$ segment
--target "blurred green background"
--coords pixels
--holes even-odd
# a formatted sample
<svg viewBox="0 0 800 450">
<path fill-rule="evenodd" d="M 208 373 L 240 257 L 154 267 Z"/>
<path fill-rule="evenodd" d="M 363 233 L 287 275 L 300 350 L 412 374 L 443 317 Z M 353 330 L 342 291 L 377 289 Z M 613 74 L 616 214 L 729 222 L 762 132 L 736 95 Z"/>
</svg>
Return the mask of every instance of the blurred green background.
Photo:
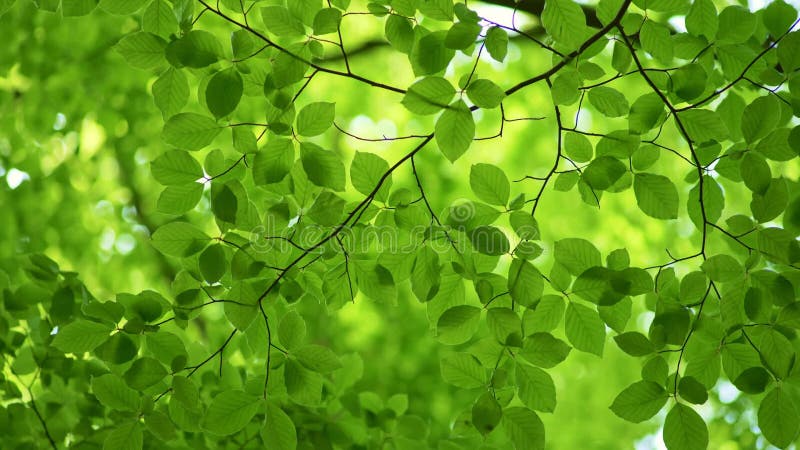
<svg viewBox="0 0 800 450">
<path fill-rule="evenodd" d="M 135 19 L 112 16 L 97 9 L 87 17 L 67 18 L 38 10 L 30 1 L 20 1 L 0 19 L 0 203 L 0 267 L 13 271 L 14 254 L 43 251 L 66 269 L 77 271 L 94 295 L 103 300 L 117 293 L 153 289 L 165 293 L 178 266 L 154 250 L 148 242 L 150 231 L 175 218 L 158 213 L 155 207 L 161 188 L 151 178 L 148 163 L 167 148 L 159 138 L 163 122 L 148 90 L 158 74 L 132 69 L 112 48 L 121 36 L 139 27 Z M 443 349 L 433 336 L 423 306 L 405 291 L 395 307 L 360 299 L 331 314 L 319 307 L 306 317 L 314 333 L 341 353 L 358 352 L 366 363 L 359 387 L 384 395 L 407 391 L 412 412 L 435 419 L 434 434 L 446 435 L 446 427 L 471 406 L 472 395 L 448 386 L 440 379 L 437 354 Z M 576 351 L 552 372 L 559 400 L 554 414 L 543 414 L 550 449 L 640 449 L 661 448 L 658 426 L 664 412 L 646 424 L 634 425 L 619 419 L 607 408 L 620 390 L 639 378 L 640 362 L 623 354 L 615 345 L 607 345 L 604 359 Z M 684 211 L 689 186 L 683 186 L 681 219 L 667 226 L 638 212 L 632 192 L 604 195 L 599 209 L 584 204 L 576 192 L 548 191 L 537 211 L 544 243 L 578 235 L 592 241 L 604 254 L 621 247 L 629 249 L 633 264 L 640 267 L 667 262 L 666 248 L 675 256 L 694 253 L 699 238 Z M 554 160 L 556 129 L 550 96 L 543 83 L 511 98 L 506 105 L 507 118 L 540 117 L 544 120 L 506 123 L 503 138 L 476 142 L 465 156 L 452 165 L 431 145 L 416 158 L 422 180 L 436 211 L 469 196 L 469 165 L 486 161 L 504 168 L 512 179 L 545 174 Z M 321 75 L 303 95 L 305 100 L 336 101 L 336 124 L 364 137 L 429 133 L 434 119 L 411 119 L 396 94 L 370 89 L 354 82 Z M 713 399 L 699 410 L 710 422 L 711 448 L 729 450 L 765 447 L 752 431 L 752 407 L 728 384 L 719 382 Z M 526 41 L 514 38 L 505 64 L 480 64 L 479 74 L 506 88 L 549 67 L 550 58 Z M 415 80 L 404 57 L 380 45 L 350 58 L 354 72 L 404 88 Z M 326 144 L 349 159 L 356 150 L 376 152 L 391 163 L 407 152 L 412 142 L 366 143 L 332 132 L 325 135 Z M 356 48 L 382 34 L 381 21 L 345 18 L 343 32 L 348 48 Z M 581 112 L 581 129 L 603 132 L 625 127 L 625 119 L 614 120 Z M 682 178 L 691 167 L 664 151 L 654 171 L 674 178 Z M 478 136 L 494 135 L 499 127 L 499 111 L 477 112 Z M 614 87 L 633 96 L 644 92 L 644 84 L 631 77 L 616 81 Z M 510 9 L 476 4 L 471 5 L 485 15 L 508 23 Z M 211 225 L 207 200 L 187 216 L 193 222 Z M 628 329 L 645 329 L 649 316 L 637 304 Z M 527 180 L 513 184 L 512 195 L 522 192 L 533 198 L 539 182 Z M 414 181 L 407 167 L 394 174 L 394 185 L 413 188 Z M 461 57 L 447 75 L 454 80 L 469 70 L 470 60 Z M 225 24 L 210 15 L 197 22 L 198 29 L 222 30 Z M 260 106 L 254 101 L 239 108 L 258 118 Z M 535 18 L 518 15 L 516 25 L 535 25 Z M 563 110 L 570 123 L 576 112 L 575 106 Z M 226 141 L 218 144 L 226 154 L 234 153 Z M 194 93 L 189 108 L 201 109 Z M 549 267 L 549 249 L 545 247 L 544 268 Z M 189 327 L 190 337 L 201 331 Z M 195 83 L 205 75 L 197 70 Z M 668 128 L 665 135 L 678 136 Z"/>
</svg>

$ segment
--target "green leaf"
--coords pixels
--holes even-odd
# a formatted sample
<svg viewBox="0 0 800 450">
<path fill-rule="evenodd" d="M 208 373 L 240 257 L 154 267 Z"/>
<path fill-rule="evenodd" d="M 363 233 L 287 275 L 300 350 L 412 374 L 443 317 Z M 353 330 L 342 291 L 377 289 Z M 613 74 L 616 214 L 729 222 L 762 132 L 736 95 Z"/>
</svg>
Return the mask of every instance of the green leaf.
<svg viewBox="0 0 800 450">
<path fill-rule="evenodd" d="M 439 318 L 437 324 L 437 339 L 441 342 L 448 345 L 458 345 L 467 342 L 475 333 L 480 323 L 480 319 L 481 309 L 473 306 L 465 305 L 460 305 L 447 309 Z"/>
<path fill-rule="evenodd" d="M 778 128 L 764 138 L 760 140 L 756 146 L 756 151 L 762 154 L 769 159 L 777 161 L 787 161 L 797 157 L 797 152 L 790 143 L 790 139 L 794 136 L 800 137 L 800 127 L 795 131 L 785 128 Z"/>
<path fill-rule="evenodd" d="M 705 293 L 708 286 L 708 281 L 703 272 L 699 271 L 689 272 L 682 280 L 680 284 L 679 299 L 682 304 L 693 304 L 701 300 Z"/>
<path fill-rule="evenodd" d="M 469 84 L 467 88 L 467 95 L 472 102 L 480 108 L 491 109 L 498 107 L 505 97 L 504 91 L 492 81 L 487 79 L 478 79 Z"/>
<path fill-rule="evenodd" d="M 323 8 L 316 13 L 313 22 L 314 35 L 323 35 L 337 32 L 342 18 L 342 12 L 335 8 Z"/>
<path fill-rule="evenodd" d="M 454 6 L 452 0 L 424 0 L 417 2 L 417 6 L 422 14 L 431 19 L 442 21 L 452 21 L 454 16 Z"/>
<path fill-rule="evenodd" d="M 231 223 L 235 223 L 239 206 L 239 200 L 237 196 L 233 191 L 229 184 L 216 185 L 212 185 L 211 200 L 212 211 L 215 217 L 220 220 Z"/>
<path fill-rule="evenodd" d="M 124 374 L 125 382 L 132 388 L 141 391 L 162 381 L 168 374 L 168 373 L 162 364 L 154 358 L 147 357 L 143 357 L 136 360 Z"/>
<path fill-rule="evenodd" d="M 118 410 L 137 411 L 140 405 L 140 396 L 136 391 L 128 387 L 122 379 L 118 375 L 112 374 L 107 374 L 101 376 L 92 378 L 91 384 L 93 393 L 102 404 L 107 407 Z"/>
<path fill-rule="evenodd" d="M 165 331 L 159 331 L 159 332 L 147 334 L 146 341 L 148 351 L 151 353 L 164 364 L 170 365 L 176 360 L 185 360 L 187 353 L 183 341 L 175 334 Z"/>
<path fill-rule="evenodd" d="M 507 54 L 507 48 L 509 40 L 508 36 L 505 30 L 497 26 L 490 27 L 486 33 L 485 46 L 491 57 L 498 62 L 503 62 Z"/>
<path fill-rule="evenodd" d="M 540 332 L 531 335 L 524 341 L 523 350 L 518 354 L 524 359 L 534 365 L 544 368 L 551 368 L 556 366 L 565 360 L 572 349 L 566 343 L 548 333 Z"/>
<path fill-rule="evenodd" d="M 295 426 L 290 417 L 279 407 L 271 402 L 267 402 L 265 423 L 260 431 L 260 435 L 266 447 L 271 449 L 280 450 L 295 450 L 297 447 L 297 434 Z"/>
<path fill-rule="evenodd" d="M 385 34 L 387 39 L 392 46 L 399 51 L 406 54 L 410 53 L 414 44 L 414 33 L 410 21 L 406 18 L 395 14 L 387 16 L 385 27 Z"/>
<path fill-rule="evenodd" d="M 112 14 L 119 15 L 129 15 L 139 10 L 146 4 L 148 0 L 100 0 L 99 7 Z"/>
<path fill-rule="evenodd" d="M 719 21 L 716 8 L 712 0 L 694 0 L 685 19 L 686 30 L 694 36 L 704 36 L 710 40 L 716 36 L 719 25 Z"/>
<path fill-rule="evenodd" d="M 567 238 L 555 242 L 554 247 L 554 259 L 568 270 L 572 275 L 579 275 L 589 268 L 602 265 L 600 253 L 591 242 L 584 239 L 576 238 Z"/>
<path fill-rule="evenodd" d="M 445 40 L 445 46 L 448 48 L 460 50 L 465 50 L 474 44 L 481 30 L 481 26 L 475 23 L 465 22 L 456 22 L 448 31 Z"/>
<path fill-rule="evenodd" d="M 628 70 L 632 62 L 632 57 L 627 47 L 624 42 L 616 41 L 614 42 L 611 65 L 613 69 L 620 73 L 626 73 Z"/>
<path fill-rule="evenodd" d="M 165 124 L 162 136 L 165 142 L 176 147 L 186 150 L 193 151 L 199 150 L 209 145 L 222 129 L 213 119 L 205 116 L 193 113 L 180 113 L 171 117 Z"/>
<path fill-rule="evenodd" d="M 669 368 L 666 361 L 663 356 L 657 355 L 647 361 L 642 368 L 641 373 L 643 379 L 647 381 L 651 381 L 663 386 L 666 379 Z"/>
<path fill-rule="evenodd" d="M 243 154 L 251 154 L 257 152 L 258 143 L 256 138 L 252 131 L 246 127 L 240 127 L 232 127 L 232 139 L 233 147 L 239 152 Z"/>
<path fill-rule="evenodd" d="M 674 50 L 669 29 L 665 26 L 652 20 L 646 20 L 642 25 L 639 34 L 643 49 L 652 55 L 657 59 L 664 62 L 668 62 L 672 60 L 674 55 Z"/>
<path fill-rule="evenodd" d="M 741 6 L 735 5 L 724 8 L 719 15 L 719 26 L 717 34 L 717 40 L 733 43 L 739 43 L 746 42 L 753 34 L 757 25 L 757 18 L 747 9 Z"/>
<path fill-rule="evenodd" d="M 180 69 L 170 68 L 163 72 L 154 83 L 152 87 L 152 92 L 156 106 L 160 109 L 164 118 L 167 119 L 180 112 L 188 101 L 189 91 L 188 80 Z M 157 0 L 153 4 L 160 3 L 164 4 L 163 0 Z"/>
<path fill-rule="evenodd" d="M 798 329 L 800 329 L 800 302 L 793 302 L 781 308 L 775 320 L 776 324 L 787 327 Z"/>
<path fill-rule="evenodd" d="M 243 93 L 243 81 L 241 75 L 233 66 L 229 68 L 218 72 L 210 79 L 206 87 L 205 94 L 205 100 L 209 110 L 217 119 L 230 115 L 235 110 L 239 103 Z"/>
<path fill-rule="evenodd" d="M 627 332 L 613 337 L 618 346 L 626 353 L 632 356 L 645 356 L 653 353 L 655 349 L 653 345 L 647 337 L 638 332 Z"/>
<path fill-rule="evenodd" d="M 793 347 L 788 339 L 778 331 L 771 327 L 759 327 L 750 333 L 760 355 L 765 367 L 779 378 L 784 378 L 788 376 L 796 360 L 796 355 Z"/>
<path fill-rule="evenodd" d="M 625 165 L 616 158 L 609 156 L 599 156 L 592 161 L 583 171 L 582 179 L 590 187 L 597 190 L 605 190 L 609 188 L 617 182 L 627 170 Z"/>
<path fill-rule="evenodd" d="M 219 243 L 208 247 L 202 252 L 199 258 L 199 268 L 205 280 L 210 284 L 212 284 L 220 280 L 227 270 L 227 262 L 224 249 Z"/>
<path fill-rule="evenodd" d="M 722 189 L 716 181 L 710 176 L 704 174 L 703 179 L 703 199 L 706 215 L 706 219 L 711 223 L 716 223 L 721 216 L 725 205 L 725 200 Z M 700 187 L 698 182 L 690 191 L 687 201 L 687 209 L 690 217 L 693 222 L 698 228 L 702 228 L 703 220 L 702 213 L 700 207 Z"/>
<path fill-rule="evenodd" d="M 94 349 L 107 340 L 113 328 L 108 325 L 79 319 L 59 329 L 52 343 L 53 346 L 65 353 L 73 353 L 79 355 Z"/>
<path fill-rule="evenodd" d="M 652 129 L 659 124 L 662 119 L 665 107 L 663 101 L 659 95 L 655 93 L 649 93 L 641 96 L 634 102 L 630 109 L 629 120 L 629 128 L 631 132 L 642 134 Z"/>
<path fill-rule="evenodd" d="M 563 297 L 556 295 L 544 295 L 534 309 L 527 309 L 523 315 L 523 326 L 525 335 L 529 335 L 539 332 L 549 332 L 556 328 L 561 322 L 564 316 L 565 308 L 565 303 Z"/>
<path fill-rule="evenodd" d="M 116 333 L 105 342 L 95 349 L 95 353 L 98 357 L 105 361 L 115 364 L 123 364 L 133 359 L 137 354 L 139 349 L 137 344 L 127 333 Z"/>
<path fill-rule="evenodd" d="M 768 441 L 777 447 L 782 448 L 787 448 L 797 437 L 800 432 L 800 416 L 790 395 L 782 389 L 780 384 L 769 392 L 762 400 L 758 410 L 758 426 Z"/>
<path fill-rule="evenodd" d="M 297 121 L 297 132 L 302 136 L 310 137 L 319 135 L 323 133 L 332 126 L 335 114 L 335 103 L 323 102 L 315 102 L 309 104 L 302 108 L 298 114 Z"/>
<path fill-rule="evenodd" d="M 581 163 L 591 161 L 594 151 L 591 143 L 587 137 L 581 134 L 573 132 L 568 132 L 564 134 L 564 148 L 565 152 L 573 161 Z"/>
<path fill-rule="evenodd" d="M 552 379 L 548 373 L 541 369 L 523 364 L 516 364 L 516 370 L 517 394 L 524 405 L 534 410 L 548 412 L 553 412 L 556 405 L 556 390 Z"/>
<path fill-rule="evenodd" d="M 705 109 L 692 109 L 677 114 L 683 124 L 690 139 L 698 143 L 701 143 L 709 140 L 722 141 L 728 138 L 729 132 L 726 126 L 717 112 Z"/>
<path fill-rule="evenodd" d="M 202 421 L 202 427 L 206 430 L 214 434 L 221 435 L 231 435 L 243 429 L 252 419 L 259 409 L 260 400 L 256 397 L 250 395 L 241 390 L 228 390 L 220 393 L 215 396 L 208 407 Z"/>
<path fill-rule="evenodd" d="M 168 186 L 164 189 L 159 197 L 157 204 L 157 208 L 159 212 L 176 215 L 184 213 L 194 208 L 201 199 L 203 191 L 203 184 L 197 183 L 192 183 L 183 185 Z"/>
<path fill-rule="evenodd" d="M 635 423 L 639 423 L 649 419 L 656 415 L 664 406 L 669 398 L 668 394 L 662 386 L 652 381 L 638 381 L 624 389 L 614 400 L 610 408 L 617 416 L 627 421 Z"/>
<path fill-rule="evenodd" d="M 173 398 L 180 402 L 187 410 L 196 411 L 200 407 L 199 388 L 192 380 L 184 376 L 173 376 L 172 392 Z"/>
<path fill-rule="evenodd" d="M 286 390 L 293 401 L 298 404 L 308 406 L 314 406 L 320 404 L 323 385 L 323 380 L 321 375 L 315 372 L 305 369 L 297 362 L 289 359 L 284 365 L 284 377 L 286 384 Z"/>
<path fill-rule="evenodd" d="M 193 157 L 185 152 L 177 150 L 168 150 L 151 163 L 151 171 L 155 179 L 160 183 L 164 185 L 180 185 L 194 182 L 202 178 L 204 174 L 201 166 Z"/>
<path fill-rule="evenodd" d="M 326 347 L 313 344 L 307 345 L 295 348 L 292 353 L 303 366 L 316 372 L 325 373 L 329 373 L 342 367 L 340 360 L 333 351 Z"/>
<path fill-rule="evenodd" d="M 502 407 L 489 391 L 481 395 L 473 406 L 471 412 L 472 423 L 481 434 L 486 435 L 492 432 L 500 422 L 502 415 Z"/>
<path fill-rule="evenodd" d="M 590 89 L 588 95 L 588 100 L 599 112 L 607 117 L 619 117 L 628 114 L 630 107 L 626 98 L 623 94 L 616 90 L 605 86 L 601 86 Z"/>
<path fill-rule="evenodd" d="M 382 158 L 374 153 L 360 152 L 357 151 L 351 165 L 350 170 L 351 183 L 356 190 L 365 195 L 370 195 L 375 188 L 379 185 L 385 174 L 389 173 L 389 164 Z M 386 202 L 392 183 L 391 173 L 385 179 L 375 196 L 376 200 Z"/>
<path fill-rule="evenodd" d="M 412 64 L 412 68 L 416 76 L 432 75 L 442 71 L 447 68 L 455 53 L 452 49 L 445 47 L 445 42 L 447 31 L 442 30 L 419 36 L 412 48 L 409 58 Z"/>
<path fill-rule="evenodd" d="M 719 254 L 711 257 L 702 263 L 701 268 L 712 281 L 722 282 L 726 282 L 738 280 L 742 278 L 744 274 L 743 268 L 737 260 L 731 256 L 726 254 Z"/>
<path fill-rule="evenodd" d="M 411 286 L 413 294 L 422 302 L 427 302 L 432 300 L 438 293 L 441 283 L 441 269 L 438 253 L 429 246 L 423 246 L 418 249 L 411 273 Z"/>
<path fill-rule="evenodd" d="M 777 127 L 779 123 L 781 115 L 781 109 L 779 101 L 772 95 L 766 95 L 755 99 L 746 106 L 743 113 L 741 124 L 741 128 L 742 134 L 747 142 L 751 144 L 767 135 Z"/>
<path fill-rule="evenodd" d="M 759 223 L 765 223 L 778 217 L 786 208 L 788 204 L 788 187 L 786 181 L 782 178 L 777 178 L 770 180 L 769 186 L 763 195 L 754 193 L 750 204 L 750 208 L 753 214 L 753 218 Z"/>
<path fill-rule="evenodd" d="M 164 54 L 164 50 L 166 45 L 165 41 L 158 36 L 145 32 L 138 32 L 128 35 L 123 38 L 116 44 L 115 49 L 126 61 L 130 65 L 137 68 L 147 70 L 155 68 L 165 63 Z"/>
<path fill-rule="evenodd" d="M 502 344 L 514 345 L 518 346 L 521 345 L 521 322 L 517 313 L 509 308 L 499 307 L 489 309 L 487 315 L 487 325 L 493 336 Z"/>
<path fill-rule="evenodd" d="M 154 247 L 162 253 L 169 256 L 184 257 L 190 256 L 204 249 L 211 237 L 187 222 L 171 222 L 160 227 L 152 234 L 152 242 Z"/>
<path fill-rule="evenodd" d="M 455 89 L 446 79 L 439 77 L 425 77 L 416 82 L 409 87 L 401 102 L 408 110 L 415 114 L 426 115 L 434 114 L 447 107 L 455 94 Z"/>
<path fill-rule="evenodd" d="M 580 99 L 581 95 L 580 88 L 582 84 L 582 81 L 579 75 L 576 71 L 566 71 L 558 75 L 552 83 L 551 92 L 552 101 L 556 105 L 572 105 Z"/>
<path fill-rule="evenodd" d="M 470 186 L 477 197 L 481 200 L 494 205 L 504 206 L 508 203 L 510 192 L 510 183 L 505 173 L 499 167 L 489 164 L 481 163 L 472 165 L 470 172 Z"/>
<path fill-rule="evenodd" d="M 542 274 L 530 263 L 520 259 L 513 259 L 508 272 L 508 290 L 513 301 L 527 307 L 533 306 L 541 297 L 543 291 L 544 285 Z"/>
<path fill-rule="evenodd" d="M 452 162 L 458 159 L 469 148 L 475 135 L 475 124 L 472 115 L 464 101 L 459 99 L 450 105 L 436 121 L 434 133 L 437 144 L 441 152 Z"/>
<path fill-rule="evenodd" d="M 507 434 L 513 443 L 516 450 L 544 450 L 545 446 L 545 431 L 543 423 L 536 413 L 524 407 L 511 407 L 504 410 L 502 420 L 503 425 Z"/>
<path fill-rule="evenodd" d="M 709 439 L 708 432 L 705 422 L 691 407 L 678 403 L 672 407 L 667 416 L 664 423 L 663 432 L 663 440 L 668 450 L 704 450 L 707 448 Z"/>
<path fill-rule="evenodd" d="M 254 182 L 258 185 L 276 183 L 284 179 L 289 173 L 294 163 L 295 157 L 295 150 L 293 141 L 289 139 L 280 137 L 271 137 L 266 144 L 255 156 L 252 169 Z"/>
<path fill-rule="evenodd" d="M 778 46 L 777 53 L 778 58 L 784 73 L 793 73 L 800 65 L 800 32 L 794 31 L 788 34 L 780 43 Z"/>
<path fill-rule="evenodd" d="M 566 336 L 575 348 L 602 357 L 606 334 L 605 327 L 597 312 L 585 306 L 573 302 L 568 305 L 565 317 L 565 328 Z"/>
<path fill-rule="evenodd" d="M 486 382 L 486 372 L 475 357 L 468 353 L 452 353 L 441 358 L 440 363 L 441 374 L 443 379 L 448 383 L 464 389 L 470 389 L 484 386 Z"/>
<path fill-rule="evenodd" d="M 282 6 L 268 6 L 261 8 L 261 14 L 264 24 L 268 31 L 278 36 L 292 36 L 296 37 L 304 34 L 305 30 L 302 23 L 294 17 L 286 7 Z"/>
<path fill-rule="evenodd" d="M 619 159 L 626 159 L 632 156 L 639 147 L 641 143 L 641 139 L 639 135 L 632 133 L 627 130 L 617 130 L 609 133 L 601 138 L 597 145 L 596 152 L 598 157 L 603 156 L 610 156 Z"/>
<path fill-rule="evenodd" d="M 308 211 L 308 218 L 321 225 L 331 227 L 337 225 L 341 219 L 344 208 L 344 200 L 340 198 L 332 192 L 324 191 L 314 200 L 314 203 Z"/>
<path fill-rule="evenodd" d="M 213 34 L 207 31 L 199 30 L 192 30 L 187 33 L 180 39 L 170 42 L 166 49 L 166 55 L 167 59 L 173 67 L 180 68 L 184 66 L 195 68 L 200 68 L 208 66 L 219 60 L 223 54 L 222 46 Z"/>
<path fill-rule="evenodd" d="M 140 319 L 145 322 L 151 322 L 158 318 L 163 314 L 165 307 L 168 303 L 161 295 L 153 291 L 144 291 L 135 296 L 127 294 L 117 294 L 117 302 L 123 305 L 125 310 L 125 317 L 129 319 Z"/>
<path fill-rule="evenodd" d="M 286 349 L 291 350 L 300 346 L 304 340 L 306 335 L 306 324 L 302 317 L 295 311 L 289 311 L 283 318 L 281 321 L 278 329 L 278 333 L 281 343 Z"/>
<path fill-rule="evenodd" d="M 705 69 L 699 64 L 692 63 L 681 67 L 672 73 L 672 91 L 680 98 L 686 101 L 690 101 L 701 96 L 705 90 L 708 77 Z"/>
<path fill-rule="evenodd" d="M 144 420 L 146 428 L 156 437 L 164 441 L 168 441 L 174 439 L 176 435 L 175 425 L 168 415 L 166 411 L 152 411 L 144 414 Z"/>
<path fill-rule="evenodd" d="M 573 48 L 577 47 L 583 39 L 586 29 L 586 19 L 582 10 L 578 4 L 569 0 L 556 0 L 546 2 L 541 18 L 542 23 L 548 34 L 552 36 L 558 42 Z"/>
<path fill-rule="evenodd" d="M 170 5 L 166 0 L 153 0 L 142 15 L 142 30 L 163 37 L 167 37 L 178 28 L 178 24 L 174 14 Z"/>
<path fill-rule="evenodd" d="M 749 189 L 755 193 L 762 194 L 766 193 L 772 180 L 770 168 L 765 158 L 753 152 L 747 152 L 742 158 L 740 168 L 741 176 L 744 183 Z"/>
<path fill-rule="evenodd" d="M 644 213 L 651 217 L 664 220 L 677 219 L 679 199 L 677 189 L 670 179 L 664 176 L 647 173 L 637 173 L 634 177 L 634 192 L 637 200 L 637 204 Z"/>
<path fill-rule="evenodd" d="M 695 378 L 691 376 L 685 376 L 680 378 L 680 381 L 678 387 L 678 391 L 682 399 L 694 404 L 704 404 L 708 399 L 708 394 L 706 386 Z M 687 367 L 687 374 L 689 371 Z M 716 376 L 714 380 L 716 382 Z"/>
<path fill-rule="evenodd" d="M 335 153 L 324 149 L 315 144 L 305 142 L 301 144 L 301 160 L 305 171 L 310 181 L 315 184 L 322 187 L 327 187 L 335 191 L 344 191 L 346 182 L 344 165 Z"/>
<path fill-rule="evenodd" d="M 769 3 L 763 11 L 762 17 L 764 24 L 772 36 L 776 37 L 780 36 L 788 30 L 796 19 L 798 14 L 797 10 L 792 6 L 781 0 L 777 0 Z"/>
<path fill-rule="evenodd" d="M 138 421 L 131 421 L 115 426 L 107 435 L 103 444 L 103 450 L 141 450 L 143 447 L 143 434 Z"/>
</svg>

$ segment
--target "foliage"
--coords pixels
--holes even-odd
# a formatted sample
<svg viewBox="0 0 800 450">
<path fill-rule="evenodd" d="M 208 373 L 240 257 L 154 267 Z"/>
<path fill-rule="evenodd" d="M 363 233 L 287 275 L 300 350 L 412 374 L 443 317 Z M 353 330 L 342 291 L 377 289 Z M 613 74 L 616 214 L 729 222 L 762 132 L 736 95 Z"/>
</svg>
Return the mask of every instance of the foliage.
<svg viewBox="0 0 800 450">
<path fill-rule="evenodd" d="M 17 32 L 1 54 L 3 104 L 0 170 L 5 176 L 0 302 L 2 448 L 340 448 L 537 449 L 566 444 L 555 419 L 563 394 L 598 395 L 610 385 L 600 374 L 572 385 L 562 368 L 583 354 L 604 358 L 626 380 L 605 403 L 611 413 L 628 422 L 657 424 L 668 450 L 703 449 L 738 439 L 742 447 L 790 447 L 800 436 L 800 369 L 795 368 L 800 322 L 800 197 L 797 186 L 800 145 L 800 35 L 795 7 L 778 0 L 757 11 L 716 1 L 602 0 L 590 6 L 563 0 L 517 3 L 509 25 L 492 18 L 479 2 L 400 0 L 369 2 L 302 0 L 237 1 L 143 0 L 0 1 L 0 25 Z M 363 348 L 340 321 L 365 302 L 390 318 L 384 337 Z M 149 236 L 129 257 L 95 256 L 91 223 Z M 610 435 L 612 449 L 628 445 L 639 425 L 617 425 L 627 436 Z M 105 208 L 128 203 L 121 216 L 89 220 Z M 370 319 L 360 316 L 356 336 L 369 341 Z M 98 75 L 91 66 L 110 58 L 111 75 Z M 742 393 L 732 405 L 722 399 L 725 385 Z M 594 413 L 586 407 L 574 411 L 588 428 Z M 66 127 L 63 117 L 73 117 L 72 134 L 51 138 Z M 725 422 L 731 410 L 743 428 Z M 523 156 L 505 158 L 519 145 Z M 87 95 L 67 95 L 83 85 Z"/>
</svg>

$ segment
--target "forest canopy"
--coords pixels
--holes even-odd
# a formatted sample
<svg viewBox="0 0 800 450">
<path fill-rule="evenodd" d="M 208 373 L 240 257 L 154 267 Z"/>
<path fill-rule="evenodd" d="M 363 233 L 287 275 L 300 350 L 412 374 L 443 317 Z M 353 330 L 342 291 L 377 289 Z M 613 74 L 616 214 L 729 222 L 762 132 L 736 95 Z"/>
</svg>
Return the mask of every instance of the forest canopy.
<svg viewBox="0 0 800 450">
<path fill-rule="evenodd" d="M 0 449 L 350 449 L 413 450 L 663 449 L 673 450 L 795 448 L 800 437 L 800 301 L 800 126 L 800 35 L 796 3 L 707 0 L 471 0 L 0 0 L 0 238 Z"/>
</svg>

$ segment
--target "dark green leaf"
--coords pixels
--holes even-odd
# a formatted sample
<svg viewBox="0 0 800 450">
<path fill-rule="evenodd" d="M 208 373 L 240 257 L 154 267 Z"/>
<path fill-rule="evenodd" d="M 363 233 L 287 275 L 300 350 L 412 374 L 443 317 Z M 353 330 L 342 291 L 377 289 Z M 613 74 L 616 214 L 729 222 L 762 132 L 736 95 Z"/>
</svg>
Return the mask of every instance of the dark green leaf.
<svg viewBox="0 0 800 450">
<path fill-rule="evenodd" d="M 664 423 L 663 438 L 665 444 L 668 450 L 704 450 L 707 448 L 709 439 L 707 427 L 703 420 L 691 407 L 678 403 L 672 408 L 668 414 Z"/>
<path fill-rule="evenodd" d="M 231 67 L 230 68 L 217 72 L 210 80 L 206 87 L 205 94 L 205 100 L 210 112 L 218 119 L 227 116 L 233 112 L 239 104 L 243 91 L 243 81 L 241 76 L 235 68 Z"/>
<path fill-rule="evenodd" d="M 662 386 L 651 381 L 639 381 L 625 388 L 615 399 L 609 408 L 619 417 L 630 422 L 638 423 L 649 419 L 659 412 L 664 406 L 669 398 L 668 394 Z"/>
<path fill-rule="evenodd" d="M 242 391 L 236 390 L 222 391 L 214 397 L 203 418 L 202 424 L 203 428 L 214 434 L 221 435 L 230 435 L 236 433 L 247 425 L 259 409 L 260 400 Z"/>
</svg>

